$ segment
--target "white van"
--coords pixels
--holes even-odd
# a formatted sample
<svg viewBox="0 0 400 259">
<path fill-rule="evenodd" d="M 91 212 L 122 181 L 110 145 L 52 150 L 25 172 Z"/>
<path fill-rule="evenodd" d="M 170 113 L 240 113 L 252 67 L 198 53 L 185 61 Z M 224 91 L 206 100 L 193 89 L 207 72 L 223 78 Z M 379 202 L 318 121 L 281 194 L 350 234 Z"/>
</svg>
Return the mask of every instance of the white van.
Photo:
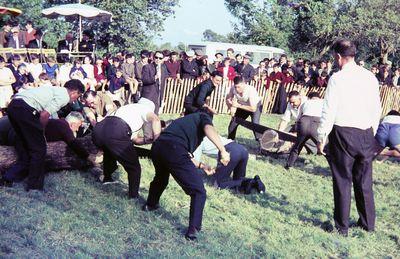
<svg viewBox="0 0 400 259">
<path fill-rule="evenodd" d="M 227 43 L 213 42 L 202 42 L 198 44 L 188 44 L 188 50 L 192 49 L 193 51 L 201 49 L 203 53 L 208 56 L 211 62 L 214 58 L 216 53 L 222 53 L 226 58 L 226 53 L 228 48 L 232 48 L 234 51 L 234 55 L 239 54 L 244 55 L 246 54 L 250 56 L 250 63 L 254 66 L 258 66 L 259 62 L 265 58 L 269 59 L 274 58 L 279 59 L 280 56 L 286 52 L 282 49 L 273 47 L 265 46 L 252 45 L 238 44 Z"/>
</svg>

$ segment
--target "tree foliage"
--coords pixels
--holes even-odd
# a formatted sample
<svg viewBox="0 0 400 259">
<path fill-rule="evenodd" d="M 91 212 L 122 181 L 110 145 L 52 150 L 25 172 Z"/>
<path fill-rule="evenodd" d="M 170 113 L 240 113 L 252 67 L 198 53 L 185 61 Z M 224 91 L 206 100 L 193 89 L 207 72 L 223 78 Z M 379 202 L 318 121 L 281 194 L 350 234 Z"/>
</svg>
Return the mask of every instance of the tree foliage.
<svg viewBox="0 0 400 259">
<path fill-rule="evenodd" d="M 227 42 L 228 40 L 228 38 L 226 36 L 219 34 L 215 32 L 210 29 L 206 29 L 203 33 L 203 40 L 213 42 Z"/>
<path fill-rule="evenodd" d="M 385 59 L 390 55 L 395 56 L 400 45 L 399 37 L 400 33 L 400 0 L 304 0 L 295 1 L 277 0 L 225 0 L 226 7 L 238 21 L 235 25 L 235 36 L 240 42 L 270 45 L 283 48 L 294 53 L 301 53 L 310 57 L 320 57 L 326 54 L 334 40 L 340 37 L 345 37 L 353 40 L 359 45 L 359 55 L 363 58 L 371 60 L 377 57 Z"/>
<path fill-rule="evenodd" d="M 161 32 L 163 28 L 163 23 L 166 18 L 174 13 L 173 8 L 177 5 L 179 0 L 120 0 L 116 1 L 112 0 L 87 0 L 81 2 L 109 11 L 114 15 L 111 23 L 88 22 L 84 22 L 84 29 L 89 29 L 94 31 L 98 45 L 102 48 L 114 51 L 118 49 L 125 49 L 136 52 L 149 46 L 154 36 Z M 0 5 L 19 8 L 24 13 L 18 18 L 22 24 L 29 20 L 33 20 L 38 26 L 49 30 L 46 40 L 54 47 L 57 39 L 63 38 L 65 33 L 69 30 L 77 31 L 77 22 L 73 24 L 60 20 L 51 20 L 42 17 L 41 12 L 42 9 L 61 4 L 77 3 L 77 0 L 52 0 L 48 1 L 38 0 L 0 0 Z"/>
</svg>

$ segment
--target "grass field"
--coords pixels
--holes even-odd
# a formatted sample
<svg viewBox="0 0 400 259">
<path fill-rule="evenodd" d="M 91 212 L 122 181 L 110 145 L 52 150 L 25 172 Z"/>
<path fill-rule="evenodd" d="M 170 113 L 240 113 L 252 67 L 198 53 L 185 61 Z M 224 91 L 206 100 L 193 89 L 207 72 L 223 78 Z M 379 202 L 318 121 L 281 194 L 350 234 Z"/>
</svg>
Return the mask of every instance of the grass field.
<svg viewBox="0 0 400 259">
<path fill-rule="evenodd" d="M 0 257 L 94 257 L 99 256 L 122 257 L 232 257 L 237 258 L 260 257 L 358 257 L 379 257 L 400 258 L 400 176 L 398 163 L 390 161 L 374 165 L 374 185 L 377 214 L 376 232 L 370 234 L 357 228 L 351 229 L 348 238 L 322 231 L 319 225 L 328 220 L 332 221 L 333 199 L 330 171 L 324 158 L 310 155 L 303 155 L 296 165 L 297 169 L 287 172 L 283 167 L 285 160 L 252 155 L 249 161 L 247 172 L 248 176 L 260 175 L 267 188 L 266 194 L 241 195 L 215 189 L 207 184 L 207 197 L 202 231 L 196 243 L 186 241 L 182 235 L 186 229 L 188 221 L 189 199 L 171 177 L 168 187 L 161 199 L 162 209 L 153 213 L 143 213 L 140 208 L 147 196 L 150 181 L 154 174 L 151 161 L 141 159 L 142 171 L 141 192 L 142 200 L 135 202 L 127 199 L 127 184 L 101 186 L 94 172 L 65 171 L 48 174 L 44 192 L 24 192 L 22 184 L 0 189 Z M 254 147 L 251 132 L 241 127 L 238 132 L 238 142 Z M 214 122 L 221 134 L 226 136 L 228 116 L 216 116 Z M 264 125 L 277 126 L 278 117 L 270 115 L 261 117 Z M 114 176 L 126 183 L 126 174 L 120 169 Z M 352 222 L 357 220 L 357 213 L 353 199 L 351 217 Z"/>
</svg>

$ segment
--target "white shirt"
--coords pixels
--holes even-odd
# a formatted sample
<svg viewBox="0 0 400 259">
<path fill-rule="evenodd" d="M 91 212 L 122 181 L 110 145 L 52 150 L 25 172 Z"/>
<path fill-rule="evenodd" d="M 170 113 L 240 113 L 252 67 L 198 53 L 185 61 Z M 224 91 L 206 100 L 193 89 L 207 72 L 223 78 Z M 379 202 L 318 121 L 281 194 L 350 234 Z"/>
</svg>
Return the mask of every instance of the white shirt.
<svg viewBox="0 0 400 259">
<path fill-rule="evenodd" d="M 292 104 L 288 103 L 287 107 L 284 114 L 283 115 L 281 119 L 284 121 L 289 122 L 292 118 L 296 120 L 299 118 L 299 109 L 302 103 L 306 100 L 304 96 L 300 96 L 301 100 L 301 103 L 299 107 L 294 107 Z"/>
<path fill-rule="evenodd" d="M 92 79 L 94 79 L 94 66 L 91 64 L 82 64 L 82 67 L 83 69 L 86 73 L 87 74 L 87 78 Z"/>
<path fill-rule="evenodd" d="M 365 130 L 371 127 L 376 132 L 381 114 L 381 107 L 379 89 L 379 84 L 376 78 L 371 72 L 364 68 L 359 66 L 354 62 L 350 62 L 343 67 L 340 71 L 336 73 L 330 78 L 325 95 L 321 120 L 318 130 L 319 140 L 321 141 L 325 140 L 327 136 L 335 125 L 343 127 L 352 127 Z"/>
<path fill-rule="evenodd" d="M 323 99 L 317 98 L 319 99 L 309 99 L 304 102 L 300 107 L 299 112 L 298 119 L 302 116 L 308 116 L 321 117 L 322 113 L 323 103 Z"/>
<path fill-rule="evenodd" d="M 7 67 L 2 67 L 4 68 L 0 68 L 0 87 L 3 86 L 10 86 L 12 81 L 16 79 L 15 78 L 12 71 Z"/>
<path fill-rule="evenodd" d="M 400 124 L 400 116 L 396 115 L 388 115 L 386 116 L 385 116 L 381 123 L 397 124 Z"/>
<path fill-rule="evenodd" d="M 234 86 L 231 87 L 230 92 L 230 96 L 234 96 L 239 104 L 249 106 L 253 106 L 251 107 L 258 106 L 256 105 L 260 102 L 260 98 L 257 91 L 253 86 L 247 85 L 246 85 L 243 90 L 243 91 L 242 95 L 238 94 Z"/>
<path fill-rule="evenodd" d="M 147 122 L 147 116 L 150 112 L 154 112 L 155 106 L 153 102 L 145 98 L 141 98 L 138 103 L 130 104 L 121 107 L 117 110 L 113 116 L 119 117 L 126 122 L 129 126 L 132 132 L 132 138 L 136 137 L 145 122 Z"/>
<path fill-rule="evenodd" d="M 43 67 L 40 63 L 34 64 L 35 63 L 31 63 L 28 65 L 28 69 L 30 73 L 31 73 L 35 81 L 39 81 L 39 76 L 43 71 Z"/>
</svg>

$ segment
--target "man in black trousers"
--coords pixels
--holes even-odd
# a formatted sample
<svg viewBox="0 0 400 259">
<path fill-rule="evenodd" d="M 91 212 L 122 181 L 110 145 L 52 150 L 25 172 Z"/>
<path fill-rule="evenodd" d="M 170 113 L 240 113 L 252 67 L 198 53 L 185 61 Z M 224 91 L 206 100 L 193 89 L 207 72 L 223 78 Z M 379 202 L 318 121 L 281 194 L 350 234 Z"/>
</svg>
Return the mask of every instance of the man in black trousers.
<svg viewBox="0 0 400 259">
<path fill-rule="evenodd" d="M 213 71 L 210 78 L 202 82 L 190 91 L 188 95 L 185 97 L 184 104 L 185 112 L 184 110 L 185 115 L 197 112 L 208 112 L 216 114 L 216 111 L 210 107 L 207 100 L 210 96 L 216 87 L 221 84 L 223 75 L 217 71 Z"/>
<path fill-rule="evenodd" d="M 159 208 L 159 200 L 168 183 L 170 173 L 188 196 L 191 197 L 189 222 L 189 226 L 185 237 L 190 240 L 196 239 L 197 232 L 201 230 L 203 211 L 206 199 L 206 192 L 201 175 L 198 173 L 197 169 L 192 161 L 193 157 L 193 153 L 200 144 L 206 135 L 216 146 L 221 153 L 221 162 L 226 166 L 230 160 L 230 156 L 221 141 L 212 123 L 212 119 L 210 115 L 202 112 L 185 116 L 174 121 L 162 132 L 160 136 L 154 143 L 151 149 L 152 160 L 155 168 L 155 176 L 150 186 L 147 202 L 143 207 L 143 211 L 151 211 Z"/>
<path fill-rule="evenodd" d="M 50 115 L 55 113 L 70 102 L 75 102 L 83 92 L 84 88 L 83 84 L 78 80 L 70 80 L 62 87 L 43 86 L 27 90 L 16 94 L 8 107 L 8 117 L 15 131 L 17 137 L 15 145 L 18 156 L 18 162 L 4 174 L 0 182 L 0 185 L 11 185 L 15 179 L 21 180 L 28 174 L 26 190 L 43 190 L 45 169 L 44 165 L 47 146 L 44 134 L 44 129 L 48 122 Z M 15 170 L 18 166 L 19 170 Z"/>
<path fill-rule="evenodd" d="M 159 119 L 154 112 L 155 106 L 153 102 L 143 97 L 136 104 L 129 104 L 121 107 L 114 113 L 108 116 L 94 127 L 93 134 L 93 143 L 104 151 L 103 172 L 104 176 L 103 183 L 105 184 L 113 182 L 112 174 L 117 168 L 117 161 L 121 163 L 128 175 L 128 182 L 129 186 L 128 197 L 134 199 L 139 197 L 139 188 L 141 173 L 141 169 L 137 151 L 134 144 L 141 145 L 150 143 L 158 137 L 161 131 L 161 124 Z M 137 135 L 141 129 L 148 129 L 152 132 L 144 132 L 144 136 Z M 147 123 L 152 127 L 143 127 Z"/>
<path fill-rule="evenodd" d="M 374 231 L 375 225 L 375 209 L 372 182 L 372 162 L 374 155 L 375 140 L 374 135 L 378 127 L 381 113 L 381 108 L 379 92 L 379 84 L 375 76 L 369 71 L 357 65 L 354 60 L 356 49 L 354 43 L 348 40 L 337 40 L 332 47 L 335 60 L 341 70 L 330 78 L 325 96 L 320 124 L 318 131 L 318 136 L 320 143 L 317 147 L 322 154 L 324 143 L 329 133 L 328 160 L 332 172 L 334 199 L 334 214 L 335 226 L 339 233 L 345 236 L 348 234 L 351 198 L 351 186 L 353 182 L 355 198 L 359 217 L 357 225 L 367 231 Z"/>
</svg>

